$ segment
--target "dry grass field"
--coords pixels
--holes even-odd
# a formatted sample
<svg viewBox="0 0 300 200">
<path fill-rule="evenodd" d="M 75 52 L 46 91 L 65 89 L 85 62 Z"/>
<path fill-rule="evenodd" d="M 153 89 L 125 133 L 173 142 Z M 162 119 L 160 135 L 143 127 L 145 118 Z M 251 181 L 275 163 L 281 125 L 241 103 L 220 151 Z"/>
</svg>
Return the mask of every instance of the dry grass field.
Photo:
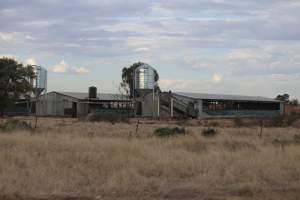
<svg viewBox="0 0 300 200">
<path fill-rule="evenodd" d="M 39 120 L 38 129 L 34 131 L 26 130 L 19 130 L 11 132 L 0 132 L 0 199 L 57 199 L 61 200 L 88 199 L 108 200 L 113 199 L 144 200 L 161 199 L 189 199 L 193 200 L 200 199 L 214 200 L 233 199 L 300 199 L 300 142 L 296 135 L 300 135 L 300 129 L 291 127 L 287 128 L 264 128 L 262 137 L 258 136 L 260 131 L 260 127 L 238 128 L 231 127 L 227 120 L 226 127 L 217 127 L 218 134 L 211 137 L 205 137 L 200 133 L 204 127 L 198 123 L 185 123 L 158 121 L 142 121 L 136 134 L 136 122 L 114 124 L 101 122 L 95 123 L 86 122 L 70 119 L 56 119 L 44 118 Z M 162 138 L 153 135 L 153 131 L 160 127 L 176 127 L 185 127 L 188 134 L 181 136 Z M 31 121 L 29 117 L 25 120 Z"/>
</svg>

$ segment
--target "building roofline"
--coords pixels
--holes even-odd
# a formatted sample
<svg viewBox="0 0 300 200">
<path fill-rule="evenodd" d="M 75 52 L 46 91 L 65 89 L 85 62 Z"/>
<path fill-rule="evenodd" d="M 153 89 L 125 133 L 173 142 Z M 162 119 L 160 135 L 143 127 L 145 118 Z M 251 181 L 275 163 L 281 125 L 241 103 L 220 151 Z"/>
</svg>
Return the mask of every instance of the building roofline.
<svg viewBox="0 0 300 200">
<path fill-rule="evenodd" d="M 88 96 L 84 97 L 85 98 L 79 98 L 75 96 L 69 95 L 73 93 L 74 94 L 86 94 L 88 95 L 88 92 L 72 92 L 56 91 L 52 91 L 47 93 L 48 94 L 54 93 L 57 94 L 62 95 L 68 97 L 72 97 L 70 98 L 77 99 L 79 101 L 83 101 L 89 99 Z M 98 97 L 101 97 L 101 95 L 112 95 L 110 96 L 117 95 L 122 96 L 122 94 L 105 93 L 97 93 L 98 99 L 94 99 L 96 100 L 103 101 L 127 101 L 131 100 L 125 97 L 128 97 L 128 95 L 124 95 L 125 98 L 123 99 L 102 99 Z M 47 94 L 44 94 L 41 96 L 45 95 Z"/>
<path fill-rule="evenodd" d="M 49 92 L 45 94 L 42 95 L 44 95 L 52 93 L 54 93 L 65 96 L 70 97 L 75 99 L 82 100 L 76 97 L 64 94 L 60 92 L 54 91 L 50 91 L 52 92 Z"/>
<path fill-rule="evenodd" d="M 214 100 L 233 101 L 237 101 L 248 102 L 246 101 L 255 102 L 264 102 L 271 103 L 269 102 L 278 103 L 283 103 L 283 101 L 278 100 L 270 98 L 259 96 L 255 96 L 237 95 L 233 95 L 219 94 L 201 93 L 195 93 L 177 92 L 171 92 L 179 96 L 186 97 L 194 99 Z M 204 97 L 200 97 L 200 95 L 215 96 L 215 98 L 211 97 L 211 98 Z M 250 99 L 251 98 L 262 98 L 260 99 Z M 199 95 L 199 97 L 193 96 L 191 95 Z M 216 96 L 219 96 L 217 99 Z M 224 96 L 224 98 L 220 97 L 223 96 Z M 247 99 L 248 97 L 249 99 Z M 243 98 L 245 99 L 242 99 Z"/>
</svg>

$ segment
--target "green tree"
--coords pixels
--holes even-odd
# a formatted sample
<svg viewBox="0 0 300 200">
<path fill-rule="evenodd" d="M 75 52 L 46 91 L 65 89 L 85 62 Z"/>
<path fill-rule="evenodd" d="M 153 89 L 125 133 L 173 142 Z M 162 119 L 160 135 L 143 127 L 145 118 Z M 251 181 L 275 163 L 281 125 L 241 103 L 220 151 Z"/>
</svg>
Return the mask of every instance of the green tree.
<svg viewBox="0 0 300 200">
<path fill-rule="evenodd" d="M 288 102 L 289 102 L 289 97 L 291 97 L 287 94 L 282 94 L 284 95 L 277 95 L 276 99 L 281 101 Z"/>
<path fill-rule="evenodd" d="M 299 103 L 298 99 L 294 99 L 290 101 L 289 104 L 291 105 L 298 106 L 299 104 Z"/>
<path fill-rule="evenodd" d="M 23 64 L 19 63 L 13 59 L 4 57 L 0 58 L 0 116 L 3 116 L 5 108 L 10 104 L 11 104 L 18 99 L 22 97 L 25 98 L 29 93 L 33 91 L 33 88 L 31 82 L 35 76 L 32 65 L 23 66 Z"/>
<path fill-rule="evenodd" d="M 137 62 L 128 67 L 129 68 L 125 67 L 122 70 L 122 80 L 120 85 L 131 98 L 133 97 L 133 76 L 134 70 L 144 64 L 143 62 Z M 155 71 L 155 76 L 154 78 L 156 83 L 159 79 L 159 76 L 156 70 Z M 156 85 L 155 88 L 156 91 L 160 89 L 158 85 Z"/>
</svg>

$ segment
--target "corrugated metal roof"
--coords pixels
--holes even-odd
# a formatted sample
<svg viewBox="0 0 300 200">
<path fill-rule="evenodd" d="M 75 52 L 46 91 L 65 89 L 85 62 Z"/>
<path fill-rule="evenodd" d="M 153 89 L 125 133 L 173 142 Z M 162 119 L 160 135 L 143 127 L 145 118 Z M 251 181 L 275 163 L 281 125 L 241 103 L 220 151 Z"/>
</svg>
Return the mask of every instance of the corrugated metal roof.
<svg viewBox="0 0 300 200">
<path fill-rule="evenodd" d="M 129 99 L 128 95 L 115 94 L 107 93 L 98 93 L 97 96 L 99 99 L 100 100 L 129 100 Z M 83 100 L 87 98 L 88 98 L 88 93 L 80 92 L 63 92 L 53 91 L 56 93 L 72 97 L 78 99 Z"/>
<path fill-rule="evenodd" d="M 280 101 L 270 98 L 258 96 L 251 96 L 233 95 L 215 94 L 197 93 L 191 93 L 179 92 L 175 92 L 173 93 L 179 95 L 196 99 L 200 99 L 217 100 L 224 100 L 243 101 L 253 101 L 270 102 L 280 102 Z"/>
</svg>

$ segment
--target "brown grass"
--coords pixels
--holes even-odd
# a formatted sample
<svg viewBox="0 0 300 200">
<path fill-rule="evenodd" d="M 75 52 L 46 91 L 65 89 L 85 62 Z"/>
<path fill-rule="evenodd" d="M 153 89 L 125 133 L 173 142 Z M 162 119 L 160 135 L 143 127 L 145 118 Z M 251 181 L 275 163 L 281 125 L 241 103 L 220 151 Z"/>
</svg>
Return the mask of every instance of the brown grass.
<svg viewBox="0 0 300 200">
<path fill-rule="evenodd" d="M 139 133 L 135 135 L 135 123 L 121 123 L 113 125 L 109 123 L 85 123 L 74 120 L 60 119 L 41 119 L 39 125 L 39 131 L 31 132 L 19 130 L 14 133 L 0 133 L 0 194 L 4 195 L 33 196 L 53 195 L 68 196 L 82 196 L 115 199 L 119 197 L 128 197 L 128 199 L 155 199 L 159 198 L 180 199 L 193 199 L 197 197 L 226 196 L 247 197 L 262 194 L 266 191 L 300 191 L 300 144 L 294 141 L 294 134 L 300 134 L 299 128 L 265 128 L 262 137 L 258 137 L 259 127 L 245 128 L 218 128 L 219 134 L 211 139 L 201 136 L 202 126 L 191 126 L 185 127 L 190 134 L 183 136 L 167 138 L 160 138 L 153 136 L 153 130 L 159 127 L 176 126 L 176 123 L 140 123 Z"/>
</svg>

